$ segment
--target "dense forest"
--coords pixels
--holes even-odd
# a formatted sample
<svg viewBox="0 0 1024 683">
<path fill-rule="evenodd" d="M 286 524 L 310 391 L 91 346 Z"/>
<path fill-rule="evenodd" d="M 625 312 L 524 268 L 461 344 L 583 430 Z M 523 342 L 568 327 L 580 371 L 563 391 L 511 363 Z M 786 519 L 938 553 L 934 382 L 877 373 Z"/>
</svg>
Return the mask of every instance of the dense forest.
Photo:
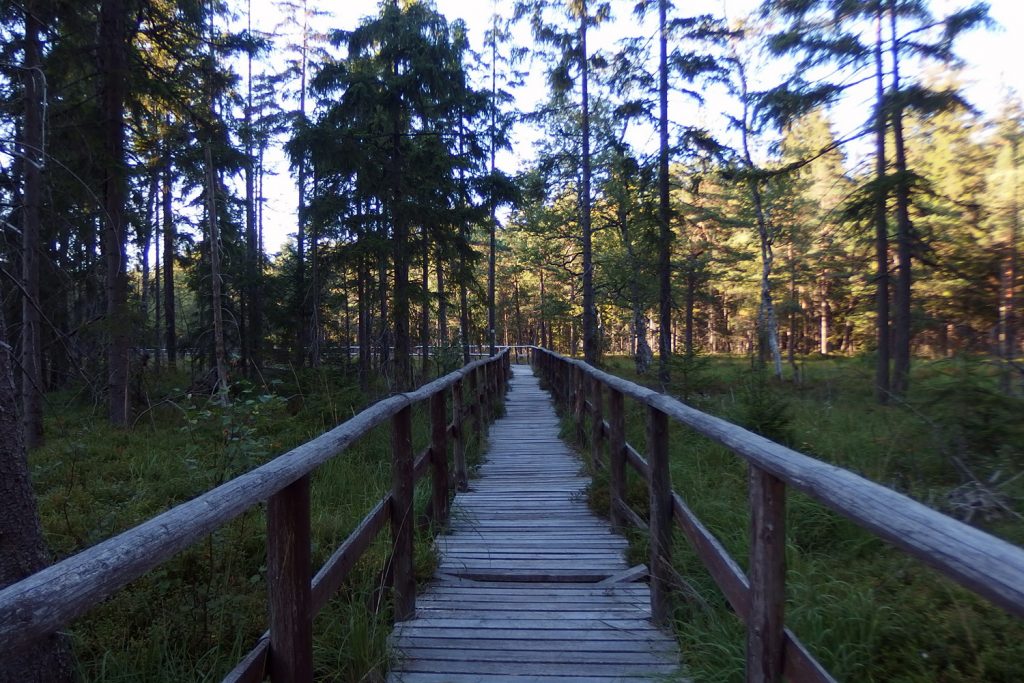
<svg viewBox="0 0 1024 683">
<path fill-rule="evenodd" d="M 860 405 L 902 411 L 933 425 L 964 407 L 939 479 L 950 489 L 968 480 L 992 498 L 985 510 L 1019 524 L 1020 500 L 994 484 L 1016 480 L 1024 465 L 1018 410 L 1024 381 L 1020 256 L 1024 214 L 1024 103 L 1008 90 L 998 111 L 980 111 L 966 97 L 956 41 L 968 32 L 994 30 L 987 5 L 906 0 L 764 0 L 745 18 L 723 17 L 717 3 L 526 0 L 497 5 L 482 36 L 425 0 L 383 0 L 355 25 L 339 26 L 315 0 L 279 0 L 261 13 L 250 0 L 6 0 L 0 3 L 0 104 L 3 108 L 0 343 L 3 396 L 0 459 L 0 587 L 48 562 L 30 475 L 47 514 L 64 515 L 39 478 L 61 489 L 57 468 L 90 438 L 83 425 L 106 421 L 107 435 L 155 429 L 158 418 L 188 432 L 193 451 L 202 425 L 225 433 L 259 413 L 294 416 L 292 385 L 326 373 L 353 398 L 317 404 L 310 431 L 388 392 L 401 391 L 504 345 L 542 345 L 712 407 L 739 364 L 758 377 L 749 427 L 829 457 L 826 447 L 792 432 L 781 396 L 811 386 L 827 363 L 839 363 Z M 258 435 L 251 423 L 241 440 L 253 450 L 227 455 L 203 481 L 207 487 L 302 438 Z M 278 254 L 267 248 L 269 188 L 290 181 L 298 188 L 288 241 Z M 61 538 L 47 527 L 45 537 L 59 556 L 97 541 L 94 528 Z M 876 474 L 914 493 L 904 478 L 909 468 Z M 46 466 L 25 467 L 27 453 L 50 453 Z M 70 447 L 64 439 L 71 419 L 82 425 Z M 190 489 L 136 510 L 149 514 Z M 943 367 L 953 367 L 950 384 L 935 382 Z M 1019 530 L 998 532 L 1020 543 Z"/>
</svg>

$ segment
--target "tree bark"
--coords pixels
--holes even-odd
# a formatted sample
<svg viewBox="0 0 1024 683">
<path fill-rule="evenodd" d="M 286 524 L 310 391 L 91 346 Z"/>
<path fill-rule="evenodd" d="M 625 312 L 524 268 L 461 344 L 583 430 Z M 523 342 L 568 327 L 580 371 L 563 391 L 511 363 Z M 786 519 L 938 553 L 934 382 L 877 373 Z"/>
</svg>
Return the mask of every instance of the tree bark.
<svg viewBox="0 0 1024 683">
<path fill-rule="evenodd" d="M 262 313 L 260 253 L 256 216 L 256 163 L 254 145 L 252 52 L 250 50 L 247 56 L 247 96 L 245 114 L 245 214 L 246 264 L 245 301 L 248 307 L 247 332 L 242 341 L 249 370 L 259 371 L 262 367 Z M 252 0 L 249 0 L 247 15 L 250 33 L 252 29 Z"/>
<path fill-rule="evenodd" d="M 12 376 L 12 351 L 8 343 L 2 307 L 0 307 L 0 590 L 44 568 L 48 562 L 37 505 L 30 478 L 22 431 L 17 412 L 17 395 Z M 47 683 L 73 680 L 69 647 L 65 636 L 51 635 L 0 659 L 0 683 Z"/>
<path fill-rule="evenodd" d="M 658 181 L 659 203 L 658 217 L 659 225 L 659 354 L 659 379 L 664 385 L 670 381 L 671 340 L 671 259 L 672 237 L 670 221 L 669 165 L 668 110 L 668 60 L 667 37 L 668 32 L 667 15 L 668 0 L 659 0 L 659 168 Z M 687 327 L 687 354 L 692 353 L 692 327 Z"/>
<path fill-rule="evenodd" d="M 584 360 L 591 365 L 597 365 L 599 353 L 593 274 L 591 223 L 591 182 L 589 84 L 589 69 L 587 43 L 588 13 L 586 0 L 580 0 L 580 46 L 582 139 L 582 185 L 580 193 L 582 252 L 583 322 Z"/>
<path fill-rule="evenodd" d="M 224 333 L 220 252 L 219 220 L 217 215 L 215 174 L 211 147 L 212 143 L 208 141 L 205 146 L 204 151 L 206 170 L 207 216 L 211 274 L 211 300 L 214 342 L 214 355 L 217 384 L 216 389 L 219 400 L 223 403 L 227 403 L 229 378 Z"/>
<path fill-rule="evenodd" d="M 172 206 L 172 195 L 173 179 L 170 141 L 166 139 L 165 144 L 162 189 L 164 269 L 163 294 L 164 298 L 165 342 L 168 365 L 172 370 L 175 366 L 177 353 L 175 295 L 174 285 L 175 231 Z"/>
<path fill-rule="evenodd" d="M 104 226 L 102 245 L 106 270 L 107 322 L 108 332 L 107 355 L 108 417 L 114 426 L 127 426 L 130 413 L 129 378 L 130 316 L 127 300 L 126 246 L 124 211 L 127 191 L 125 161 L 125 100 L 128 77 L 128 11 L 124 0 L 103 0 L 100 9 L 100 50 L 99 54 L 105 169 L 103 180 Z"/>
<path fill-rule="evenodd" d="M 883 405 L 890 400 L 891 385 L 890 367 L 889 284 L 887 193 L 884 186 L 887 167 L 885 144 L 887 125 L 884 107 L 883 18 L 883 9 L 879 6 L 876 22 L 876 41 L 874 53 L 876 72 L 876 163 L 875 176 L 876 188 L 874 202 L 876 280 L 876 313 L 877 355 L 875 377 L 876 400 Z"/>
<path fill-rule="evenodd" d="M 910 194 L 908 171 L 903 130 L 903 109 L 897 101 L 892 103 L 892 125 L 893 129 L 896 182 L 895 186 L 897 230 L 897 275 L 894 296 L 892 393 L 897 396 L 904 396 L 908 390 L 911 359 L 910 351 L 912 331 L 911 307 L 912 287 L 912 225 L 909 212 Z M 895 0 L 890 0 L 890 21 L 892 33 L 891 55 L 892 59 L 892 95 L 898 99 L 900 90 L 899 59 L 899 46 Z"/>
<path fill-rule="evenodd" d="M 42 49 L 40 37 L 42 23 L 31 2 L 25 12 L 24 55 L 25 100 L 25 121 L 23 131 L 24 205 L 22 227 L 22 265 L 21 394 L 25 443 L 28 450 L 37 447 L 43 443 L 43 403 L 42 340 L 39 260 L 40 240 L 40 216 L 42 196 L 43 133 L 44 77 L 41 67 Z"/>
</svg>

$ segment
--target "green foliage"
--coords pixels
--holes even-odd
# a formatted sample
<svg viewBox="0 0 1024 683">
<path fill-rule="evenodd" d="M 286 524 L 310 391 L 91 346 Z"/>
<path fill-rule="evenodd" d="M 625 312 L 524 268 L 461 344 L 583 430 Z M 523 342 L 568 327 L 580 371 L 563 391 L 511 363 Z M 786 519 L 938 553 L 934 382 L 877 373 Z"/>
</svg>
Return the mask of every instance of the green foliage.
<svg viewBox="0 0 1024 683">
<path fill-rule="evenodd" d="M 787 497 L 787 625 L 838 680 L 885 682 L 1011 683 L 1024 667 L 1024 624 L 912 559 L 803 494 L 790 490 Z M 744 414 L 770 429 L 783 429 L 797 449 L 927 501 L 935 490 L 947 491 L 960 475 L 946 453 L 935 447 L 931 423 L 952 418 L 939 412 L 962 410 L 967 402 L 979 400 L 982 414 L 997 409 L 980 395 L 995 387 L 996 376 L 984 362 L 963 360 L 924 364 L 917 369 L 912 406 L 877 407 L 870 391 L 871 359 L 808 359 L 802 384 L 776 384 L 759 377 L 743 357 L 713 357 L 706 364 L 706 395 L 699 399 L 704 410 L 735 420 Z M 670 465 L 673 487 L 742 567 L 746 563 L 748 543 L 747 466 L 739 457 L 675 424 L 670 433 Z M 673 554 L 675 568 L 688 584 L 675 604 L 675 625 L 689 673 L 694 681 L 743 681 L 745 633 L 743 627 L 688 542 L 677 533 Z M 975 519 L 992 533 L 1020 543 L 1024 526 L 1010 515 L 994 520 Z M 975 443 L 988 443 L 999 452 L 1013 446 L 1018 419 L 1005 426 L 1008 441 L 986 428 L 977 433 Z M 627 440 L 639 448 L 644 442 L 643 413 L 627 400 Z M 646 516 L 647 494 L 642 482 L 631 472 L 630 505 Z M 590 500 L 600 512 L 607 510 L 607 481 L 599 476 L 590 490 Z M 629 562 L 647 562 L 646 539 L 638 535 L 631 544 Z M 637 382 L 628 358 L 609 359 L 608 369 Z M 945 390 L 948 408 L 924 399 Z M 1019 492 L 1011 506 L 1022 513 Z M 974 417 L 963 416 L 962 421 L 980 426 Z M 965 393 L 957 397 L 956 387 L 964 383 Z M 1006 471 L 1021 472 L 1018 463 Z M 1010 401 L 1006 410 L 1020 410 Z"/>
<path fill-rule="evenodd" d="M 744 378 L 737 394 L 738 410 L 736 417 L 741 425 L 769 439 L 786 444 L 792 443 L 792 420 L 790 402 L 774 382 L 765 367 L 757 366 Z"/>
<path fill-rule="evenodd" d="M 194 394 L 160 404 L 133 430 L 114 430 L 95 418 L 91 407 L 55 394 L 49 399 L 66 405 L 47 425 L 48 443 L 32 454 L 31 463 L 47 540 L 57 557 L 64 557 L 127 529 L 305 441 L 361 409 L 368 399 L 332 372 L 305 371 L 273 381 L 267 389 L 242 384 L 230 405 L 221 408 Z M 266 627 L 265 526 L 259 506 L 136 581 L 74 623 L 70 630 L 81 681 L 217 681 L 252 647 Z M 315 621 L 315 673 L 320 680 L 359 681 L 381 676 L 386 672 L 390 626 L 386 591 L 379 590 L 389 554 L 386 534 L 359 563 L 346 584 Z M 313 565 L 320 566 L 386 491 L 390 482 L 390 437 L 386 426 L 377 428 L 314 473 L 312 487 Z M 416 565 L 420 577 L 430 574 L 435 560 L 426 530 L 417 536 Z M 414 448 L 421 449 L 429 440 L 425 410 L 414 410 Z M 422 486 L 416 502 L 426 501 Z"/>
</svg>

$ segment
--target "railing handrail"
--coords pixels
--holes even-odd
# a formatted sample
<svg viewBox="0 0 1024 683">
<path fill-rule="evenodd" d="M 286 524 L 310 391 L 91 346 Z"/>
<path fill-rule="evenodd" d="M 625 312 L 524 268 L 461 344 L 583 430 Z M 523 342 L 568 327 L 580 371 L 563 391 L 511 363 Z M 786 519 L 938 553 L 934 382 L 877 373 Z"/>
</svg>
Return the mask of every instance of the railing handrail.
<svg viewBox="0 0 1024 683">
<path fill-rule="evenodd" d="M 655 408 L 704 436 L 724 445 L 735 453 L 840 514 L 935 568 L 944 574 L 1017 616 L 1024 617 L 1024 549 L 956 520 L 904 495 L 837 466 L 831 465 L 779 444 L 720 418 L 702 412 L 674 398 L 597 369 L 583 361 L 566 357 L 541 347 L 532 347 L 579 368 L 587 375 L 649 407 Z"/>
<path fill-rule="evenodd" d="M 453 386 L 483 366 L 502 358 L 507 350 L 496 356 L 475 361 L 412 391 L 382 399 L 336 427 L 256 468 L 111 538 L 56 563 L 0 591 L 0 653 L 13 650 L 36 638 L 52 633 L 79 617 L 125 586 L 246 511 L 265 501 L 343 452 L 351 443 L 405 409 Z"/>
</svg>

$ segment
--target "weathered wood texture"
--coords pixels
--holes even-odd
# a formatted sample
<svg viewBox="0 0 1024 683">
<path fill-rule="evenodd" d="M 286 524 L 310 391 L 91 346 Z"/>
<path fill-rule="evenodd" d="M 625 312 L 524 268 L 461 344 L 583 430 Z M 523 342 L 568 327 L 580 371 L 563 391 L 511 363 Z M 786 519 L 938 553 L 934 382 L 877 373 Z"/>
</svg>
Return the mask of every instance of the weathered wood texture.
<svg viewBox="0 0 1024 683">
<path fill-rule="evenodd" d="M 769 440 L 719 418 L 706 414 L 667 396 L 591 367 L 581 361 L 567 358 L 543 349 L 537 349 L 538 364 L 550 371 L 552 377 L 561 377 L 578 369 L 641 404 L 659 409 L 670 418 L 729 448 L 736 454 L 790 486 L 806 494 L 1017 616 L 1024 617 L 1024 549 L 962 523 L 905 496 L 841 468 L 822 462 Z M 627 449 L 630 464 L 640 467 L 635 451 Z"/>
<path fill-rule="evenodd" d="M 228 677 L 233 680 L 249 680 L 261 674 L 268 659 L 272 671 L 280 658 L 268 650 L 306 650 L 304 625 L 323 605 L 389 518 L 394 523 L 395 496 L 389 495 L 367 517 L 331 558 L 310 584 L 308 483 L 302 483 L 318 466 L 339 455 L 363 434 L 405 411 L 411 406 L 452 388 L 459 389 L 467 376 L 473 381 L 481 368 L 492 363 L 496 373 L 508 370 L 508 351 L 495 358 L 482 359 L 408 393 L 394 395 L 368 408 L 343 424 L 275 459 L 192 500 L 56 564 L 0 591 L 0 656 L 36 639 L 55 632 L 123 587 L 268 498 L 268 565 L 276 565 L 270 583 L 272 620 L 278 620 L 277 645 L 262 641 Z M 460 417 L 463 406 L 477 415 L 477 429 L 482 425 L 476 390 L 456 414 L 454 427 L 459 439 L 466 439 Z M 306 675 L 299 669 L 279 674 L 278 680 L 298 680 Z M 282 627 L 299 631 L 286 637 L 294 641 L 291 645 L 283 640 Z M 404 488 L 412 471 L 403 472 L 398 482 Z M 421 460 L 421 468 L 426 468 L 432 447 Z M 299 587 L 296 577 L 304 573 L 304 586 Z M 443 440 L 439 432 L 432 435 L 433 443 Z M 413 588 L 403 587 L 403 594 L 413 595 Z"/>
<path fill-rule="evenodd" d="M 404 683 L 513 680 L 610 682 L 649 680 L 650 676 L 666 676 L 678 681 L 679 657 L 674 638 L 652 626 L 647 585 L 628 581 L 639 573 L 627 566 L 623 555 L 628 543 L 589 511 L 581 492 L 588 482 L 581 472 L 583 464 L 558 437 L 559 424 L 550 402 L 528 367 L 516 366 L 506 400 L 506 416 L 491 426 L 486 460 L 467 492 L 455 496 L 449 533 L 436 539 L 441 558 L 436 577 L 417 601 L 416 617 L 397 626 L 392 641 L 396 653 L 390 681 Z"/>
</svg>

